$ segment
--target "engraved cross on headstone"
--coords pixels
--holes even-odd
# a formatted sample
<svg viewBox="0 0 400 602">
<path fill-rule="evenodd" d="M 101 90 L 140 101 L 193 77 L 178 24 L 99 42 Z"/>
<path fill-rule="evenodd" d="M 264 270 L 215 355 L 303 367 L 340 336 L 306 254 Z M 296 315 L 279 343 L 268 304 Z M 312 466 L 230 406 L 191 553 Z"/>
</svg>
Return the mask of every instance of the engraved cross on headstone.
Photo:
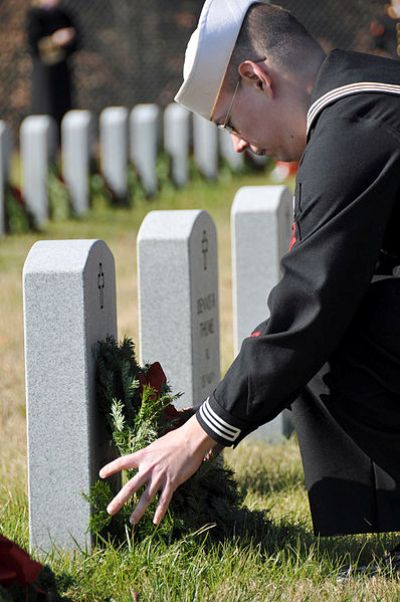
<svg viewBox="0 0 400 602">
<path fill-rule="evenodd" d="M 99 263 L 99 271 L 97 279 L 98 280 L 99 300 L 100 305 L 100 309 L 104 309 L 104 294 L 105 278 L 102 266 L 102 263 Z"/>
<path fill-rule="evenodd" d="M 201 243 L 202 243 L 203 263 L 203 269 L 207 271 L 207 261 L 208 245 L 208 241 L 207 234 L 206 230 L 203 230 L 203 235 Z"/>
</svg>

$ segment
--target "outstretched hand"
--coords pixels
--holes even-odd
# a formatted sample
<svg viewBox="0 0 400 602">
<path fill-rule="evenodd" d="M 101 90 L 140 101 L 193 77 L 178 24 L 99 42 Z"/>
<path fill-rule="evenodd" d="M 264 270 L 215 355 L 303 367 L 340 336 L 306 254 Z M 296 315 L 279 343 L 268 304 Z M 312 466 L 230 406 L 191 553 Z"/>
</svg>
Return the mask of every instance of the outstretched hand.
<svg viewBox="0 0 400 602">
<path fill-rule="evenodd" d="M 123 487 L 107 507 L 107 512 L 111 515 L 116 514 L 134 493 L 144 485 L 146 487 L 130 519 L 133 524 L 138 523 L 156 494 L 161 492 L 153 520 L 153 524 L 159 524 L 166 513 L 175 490 L 198 470 L 204 459 L 218 444 L 202 429 L 194 415 L 183 426 L 166 434 L 147 447 L 132 454 L 123 456 L 104 466 L 100 471 L 100 478 L 106 478 L 122 470 L 137 468 L 137 473 Z"/>
</svg>

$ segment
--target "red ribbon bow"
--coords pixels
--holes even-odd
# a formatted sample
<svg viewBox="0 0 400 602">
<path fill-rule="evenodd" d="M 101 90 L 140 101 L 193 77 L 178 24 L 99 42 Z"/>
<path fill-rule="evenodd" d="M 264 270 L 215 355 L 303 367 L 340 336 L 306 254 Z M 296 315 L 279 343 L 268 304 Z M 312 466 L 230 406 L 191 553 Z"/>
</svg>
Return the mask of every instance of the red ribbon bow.
<svg viewBox="0 0 400 602">
<path fill-rule="evenodd" d="M 159 362 L 154 362 L 156 363 L 151 364 L 146 373 L 147 374 L 139 374 L 138 379 L 141 386 L 140 391 L 142 393 L 144 385 L 148 385 L 159 395 L 162 389 L 166 384 L 167 381 L 166 376 Z"/>
<path fill-rule="evenodd" d="M 142 388 L 146 385 L 150 386 L 155 392 L 157 396 L 160 395 L 161 391 L 167 382 L 166 376 L 159 362 L 155 362 L 150 366 L 145 374 L 139 374 L 138 378 L 140 385 L 140 393 L 144 392 Z M 173 404 L 169 404 L 164 408 L 163 413 L 164 417 L 167 422 L 172 423 L 165 431 L 166 432 L 173 430 L 184 423 L 188 417 L 187 411 L 183 410 L 180 411 L 175 408 Z"/>
</svg>

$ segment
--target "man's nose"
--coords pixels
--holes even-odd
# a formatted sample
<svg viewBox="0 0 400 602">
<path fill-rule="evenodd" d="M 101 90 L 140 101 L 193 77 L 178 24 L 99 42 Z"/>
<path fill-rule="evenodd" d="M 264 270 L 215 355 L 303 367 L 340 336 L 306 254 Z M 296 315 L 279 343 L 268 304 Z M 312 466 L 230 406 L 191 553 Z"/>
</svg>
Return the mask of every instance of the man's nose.
<svg viewBox="0 0 400 602">
<path fill-rule="evenodd" d="M 239 153 L 243 152 L 249 146 L 247 142 L 235 134 L 231 134 L 231 138 L 234 150 Z"/>
</svg>

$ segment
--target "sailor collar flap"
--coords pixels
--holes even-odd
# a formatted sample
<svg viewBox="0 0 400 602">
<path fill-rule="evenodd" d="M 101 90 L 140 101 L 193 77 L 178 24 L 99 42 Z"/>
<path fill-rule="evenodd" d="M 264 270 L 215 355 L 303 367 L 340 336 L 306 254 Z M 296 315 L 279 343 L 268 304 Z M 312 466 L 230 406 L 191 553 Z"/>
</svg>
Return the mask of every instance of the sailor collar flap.
<svg viewBox="0 0 400 602">
<path fill-rule="evenodd" d="M 378 82 L 369 82 L 363 81 L 345 85 L 335 88 L 324 94 L 312 104 L 307 114 L 307 137 L 311 127 L 316 118 L 325 107 L 342 98 L 351 95 L 359 93 L 384 93 L 400 95 L 400 84 L 393 84 Z"/>
</svg>

